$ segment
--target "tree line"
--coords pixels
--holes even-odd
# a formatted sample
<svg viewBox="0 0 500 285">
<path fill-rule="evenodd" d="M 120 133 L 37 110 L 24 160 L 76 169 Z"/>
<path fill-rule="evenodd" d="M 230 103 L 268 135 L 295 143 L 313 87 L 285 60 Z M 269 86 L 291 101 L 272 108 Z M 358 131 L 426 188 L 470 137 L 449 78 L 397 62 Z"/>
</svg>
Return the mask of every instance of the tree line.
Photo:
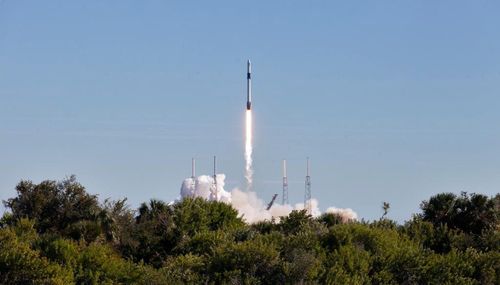
<svg viewBox="0 0 500 285">
<path fill-rule="evenodd" d="M 474 193 L 440 193 L 420 203 L 421 212 L 416 214 L 407 222 L 400 224 L 386 218 L 389 204 L 383 203 L 383 217 L 374 221 L 343 221 L 341 217 L 334 214 L 326 214 L 313 218 L 304 211 L 293 211 L 288 217 L 247 225 L 231 205 L 192 197 L 170 205 L 157 199 L 145 202 L 136 210 L 130 208 L 125 199 L 99 201 L 97 196 L 89 194 L 73 175 L 60 181 L 44 181 L 38 184 L 23 179 L 16 187 L 16 196 L 3 202 L 7 210 L 0 221 L 0 284 L 500 284 L 500 194 L 493 197 Z"/>
</svg>

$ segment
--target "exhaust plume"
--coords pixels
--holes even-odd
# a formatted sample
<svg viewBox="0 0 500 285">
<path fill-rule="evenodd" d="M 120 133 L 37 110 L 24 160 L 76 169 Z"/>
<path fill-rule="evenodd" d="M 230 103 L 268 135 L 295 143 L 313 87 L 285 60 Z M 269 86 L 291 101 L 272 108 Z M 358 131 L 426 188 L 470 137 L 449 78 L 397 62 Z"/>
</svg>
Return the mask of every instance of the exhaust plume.
<svg viewBox="0 0 500 285">
<path fill-rule="evenodd" d="M 275 219 L 279 220 L 280 217 L 287 216 L 294 210 L 304 210 L 304 203 L 299 203 L 294 206 L 275 204 L 268 210 L 266 210 L 267 206 L 266 202 L 258 197 L 256 192 L 248 191 L 242 191 L 236 188 L 229 192 L 224 190 L 225 182 L 225 174 L 217 174 L 217 195 L 211 194 L 211 188 L 214 183 L 213 177 L 207 175 L 203 175 L 198 177 L 185 179 L 180 189 L 181 199 L 188 197 L 200 197 L 210 201 L 215 200 L 230 204 L 239 212 L 240 216 L 248 223 L 255 223 L 261 221 Z M 345 222 L 357 219 L 357 214 L 351 209 L 343 209 L 331 207 L 326 210 L 326 213 L 334 213 L 340 215 L 343 222 Z M 311 209 L 311 215 L 314 217 L 320 216 L 321 213 L 317 199 L 310 199 Z"/>
<path fill-rule="evenodd" d="M 253 165 L 252 154 L 253 150 L 252 141 L 252 109 L 246 111 L 245 134 L 245 176 L 247 184 L 247 191 L 251 190 L 253 182 L 253 168 L 252 163 Z"/>
<path fill-rule="evenodd" d="M 357 213 L 352 210 L 353 209 L 347 208 L 343 209 L 343 208 L 330 207 L 324 212 L 326 213 L 330 213 L 335 214 L 341 217 L 342 221 L 343 222 L 354 221 L 358 219 Z"/>
</svg>

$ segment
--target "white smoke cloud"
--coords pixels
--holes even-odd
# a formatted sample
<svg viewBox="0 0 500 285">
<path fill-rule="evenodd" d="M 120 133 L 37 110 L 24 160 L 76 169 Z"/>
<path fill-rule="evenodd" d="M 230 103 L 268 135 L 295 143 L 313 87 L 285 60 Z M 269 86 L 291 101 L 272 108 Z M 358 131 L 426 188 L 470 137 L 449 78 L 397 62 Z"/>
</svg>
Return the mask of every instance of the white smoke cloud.
<svg viewBox="0 0 500 285">
<path fill-rule="evenodd" d="M 309 201 L 311 201 L 311 214 L 313 217 L 317 217 L 321 215 L 321 212 L 319 208 L 319 202 L 315 199 L 313 198 Z M 299 203 L 295 205 L 295 209 L 300 210 L 304 209 L 304 205 L 303 203 Z"/>
<path fill-rule="evenodd" d="M 330 207 L 324 212 L 326 213 L 330 213 L 339 215 L 342 219 L 342 223 L 343 222 L 353 221 L 358 219 L 357 213 L 352 210 L 353 209 L 347 208 L 342 208 Z"/>
<path fill-rule="evenodd" d="M 266 210 L 266 206 L 264 201 L 258 198 L 256 192 L 245 192 L 238 189 L 234 189 L 231 193 L 232 197 L 232 204 L 235 209 L 237 209 L 240 214 L 245 221 L 249 223 L 253 223 L 264 220 L 271 220 L 273 216 L 270 212 Z"/>
<path fill-rule="evenodd" d="M 298 203 L 293 207 L 290 205 L 281 205 L 276 203 L 267 211 L 267 203 L 258 197 L 256 192 L 246 191 L 242 191 L 236 188 L 230 192 L 224 191 L 225 179 L 225 174 L 217 174 L 217 195 L 215 195 L 213 177 L 205 175 L 194 178 L 186 178 L 182 184 L 180 193 L 182 199 L 188 197 L 200 197 L 209 200 L 216 200 L 231 204 L 239 213 L 242 218 L 248 223 L 253 223 L 266 220 L 277 219 L 281 217 L 289 215 L 294 210 L 300 210 L 304 209 L 304 203 Z M 339 214 L 345 222 L 357 219 L 357 214 L 351 209 L 342 209 L 331 207 L 326 210 L 327 213 L 332 213 Z M 319 202 L 315 199 L 311 199 L 311 204 L 312 208 L 311 215 L 314 217 L 320 216 L 321 212 L 319 208 Z"/>
<path fill-rule="evenodd" d="M 214 181 L 213 177 L 205 175 L 196 177 L 193 182 L 193 178 L 189 178 L 185 179 L 182 185 L 181 190 L 181 198 L 190 197 L 199 197 L 203 198 L 207 200 L 215 200 L 224 202 L 231 203 L 231 193 L 224 190 L 225 182 L 225 174 L 220 174 L 216 176 L 217 182 L 217 192 L 213 191 L 214 185 Z"/>
</svg>

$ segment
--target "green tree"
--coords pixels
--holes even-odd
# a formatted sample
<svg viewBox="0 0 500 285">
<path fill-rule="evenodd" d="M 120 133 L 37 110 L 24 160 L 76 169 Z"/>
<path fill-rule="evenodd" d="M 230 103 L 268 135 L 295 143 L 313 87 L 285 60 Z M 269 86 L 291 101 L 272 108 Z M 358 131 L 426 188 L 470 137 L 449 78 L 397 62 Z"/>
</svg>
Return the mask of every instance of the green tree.
<svg viewBox="0 0 500 285">
<path fill-rule="evenodd" d="M 150 202 L 141 204 L 138 210 L 138 215 L 128 238 L 122 240 L 119 248 L 123 255 L 132 258 L 135 262 L 143 261 L 158 268 L 162 265 L 163 261 L 167 255 L 169 255 L 178 242 L 179 238 L 176 234 L 172 207 L 163 202 L 158 200 L 151 200 Z"/>
<path fill-rule="evenodd" d="M 341 215 L 336 213 L 323 213 L 318 219 L 318 221 L 328 227 L 331 227 L 335 225 L 341 224 L 343 223 L 343 219 Z"/>
<path fill-rule="evenodd" d="M 301 231 L 305 228 L 309 227 L 313 220 L 311 215 L 305 210 L 293 210 L 288 216 L 282 217 L 280 221 L 279 226 L 280 231 L 286 234 L 292 234 Z"/>
<path fill-rule="evenodd" d="M 74 281 L 72 272 L 58 265 L 41 256 L 39 252 L 31 248 L 30 243 L 24 240 L 26 232 L 18 231 L 19 237 L 16 234 L 11 228 L 0 229 L 0 284 L 73 284 Z"/>
<path fill-rule="evenodd" d="M 127 199 L 123 199 L 114 201 L 107 199 L 104 202 L 98 215 L 102 230 L 107 240 L 113 243 L 113 245 L 118 246 L 123 243 L 130 241 L 135 220 L 134 219 L 134 213 L 126 203 Z"/>
<path fill-rule="evenodd" d="M 422 202 L 421 207 L 423 220 L 431 222 L 436 226 L 445 224 L 454 229 L 460 229 L 466 233 L 479 235 L 484 231 L 492 230 L 497 228 L 499 224 L 500 214 L 496 208 L 494 199 L 491 199 L 484 195 L 474 193 L 470 194 L 462 192 L 460 196 L 450 193 L 446 193 L 438 194 L 432 197 L 427 201 Z"/>
<path fill-rule="evenodd" d="M 25 217 L 35 221 L 35 227 L 39 233 L 44 233 L 49 231 L 56 232 L 63 232 L 67 230 L 70 234 L 75 232 L 69 227 L 77 223 L 84 223 L 75 227 L 84 228 L 97 221 L 96 216 L 100 209 L 98 201 L 96 196 L 88 194 L 83 186 L 77 182 L 75 176 L 72 176 L 60 182 L 46 180 L 39 184 L 35 184 L 30 181 L 21 181 L 16 187 L 17 197 L 4 201 L 4 205 L 11 211 L 13 222 Z"/>
<path fill-rule="evenodd" d="M 390 207 L 390 204 L 387 202 L 383 202 L 382 206 L 383 214 L 381 218 L 382 219 L 384 219 L 387 215 L 389 211 Z"/>
<path fill-rule="evenodd" d="M 235 243 L 219 247 L 210 260 L 209 268 L 209 272 L 213 279 L 217 283 L 255 284 L 276 284 L 277 272 L 279 272 L 279 254 L 276 245 L 264 242 L 264 240 L 257 239 L 248 241 L 240 243 Z"/>
<path fill-rule="evenodd" d="M 206 271 L 206 258 L 196 255 L 190 254 L 185 255 L 181 255 L 173 257 L 168 257 L 165 262 L 163 266 L 160 271 L 167 275 L 171 279 L 171 283 L 184 284 L 202 284 L 208 282 L 208 277 L 204 274 Z"/>
<path fill-rule="evenodd" d="M 369 275 L 371 267 L 371 259 L 369 253 L 358 246 L 352 244 L 348 244 L 340 247 L 332 252 L 328 258 L 327 265 L 327 270 L 324 278 L 323 283 L 328 284 L 371 284 L 371 279 Z"/>
<path fill-rule="evenodd" d="M 201 198 L 186 198 L 174 205 L 174 217 L 178 232 L 183 237 L 192 236 L 198 232 L 202 232 L 208 230 L 215 231 L 213 230 L 239 228 L 244 226 L 244 222 L 238 216 L 238 212 L 231 205 L 221 202 L 211 201 L 207 201 Z"/>
</svg>

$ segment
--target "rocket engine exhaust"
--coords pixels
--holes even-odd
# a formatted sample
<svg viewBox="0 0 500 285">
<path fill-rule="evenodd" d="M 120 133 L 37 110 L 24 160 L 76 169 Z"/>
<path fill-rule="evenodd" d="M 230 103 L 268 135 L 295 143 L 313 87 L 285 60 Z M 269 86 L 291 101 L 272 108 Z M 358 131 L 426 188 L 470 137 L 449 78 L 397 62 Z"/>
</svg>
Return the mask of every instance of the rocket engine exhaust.
<svg viewBox="0 0 500 285">
<path fill-rule="evenodd" d="M 245 150 L 245 160 L 246 164 L 245 169 L 245 176 L 247 183 L 247 190 L 251 190 L 253 182 L 253 168 L 252 164 L 253 164 L 252 154 L 253 150 L 252 141 L 252 110 L 246 110 L 246 127 Z"/>
</svg>

